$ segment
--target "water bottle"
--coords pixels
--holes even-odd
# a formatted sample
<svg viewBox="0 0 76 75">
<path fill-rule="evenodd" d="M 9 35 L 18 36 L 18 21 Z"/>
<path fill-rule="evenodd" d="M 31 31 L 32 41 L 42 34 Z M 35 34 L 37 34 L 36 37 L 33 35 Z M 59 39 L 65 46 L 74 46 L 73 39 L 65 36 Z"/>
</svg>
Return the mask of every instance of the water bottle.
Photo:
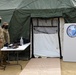
<svg viewBox="0 0 76 75">
<path fill-rule="evenodd" d="M 23 45 L 23 38 L 21 36 L 20 41 L 20 45 Z"/>
</svg>

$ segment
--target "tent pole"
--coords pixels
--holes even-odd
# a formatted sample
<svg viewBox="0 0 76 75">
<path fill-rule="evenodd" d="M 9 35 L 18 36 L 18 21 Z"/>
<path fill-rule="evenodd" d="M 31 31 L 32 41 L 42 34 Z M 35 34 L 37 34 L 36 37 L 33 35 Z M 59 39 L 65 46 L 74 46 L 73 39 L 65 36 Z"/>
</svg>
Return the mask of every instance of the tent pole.
<svg viewBox="0 0 76 75">
<path fill-rule="evenodd" d="M 34 56 L 34 38 L 33 35 L 34 37 L 33 28 L 33 22 L 31 17 L 31 21 L 32 29 L 32 58 L 36 58 Z"/>
<path fill-rule="evenodd" d="M 62 59 L 62 57 L 61 46 L 60 35 L 60 18 L 58 16 L 58 35 L 59 45 L 60 55 L 60 59 Z"/>
</svg>

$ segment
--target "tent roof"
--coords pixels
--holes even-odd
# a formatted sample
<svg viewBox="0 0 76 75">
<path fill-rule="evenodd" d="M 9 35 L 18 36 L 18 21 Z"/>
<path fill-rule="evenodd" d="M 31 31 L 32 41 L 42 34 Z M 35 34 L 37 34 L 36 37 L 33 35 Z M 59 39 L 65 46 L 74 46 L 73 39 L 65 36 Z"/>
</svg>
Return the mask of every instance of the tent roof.
<svg viewBox="0 0 76 75">
<path fill-rule="evenodd" d="M 75 1 L 73 0 L 0 0 L 0 10 L 14 9 L 52 9 L 65 8 L 69 8 L 74 7 Z"/>
<path fill-rule="evenodd" d="M 71 11 L 75 9 L 72 8 L 75 8 L 76 2 L 76 0 L 0 0 L 0 16 L 1 16 L 3 20 L 1 21 L 5 21 L 10 22 L 10 21 L 12 17 L 16 10 L 17 13 L 16 16 L 18 13 L 23 15 L 24 13 L 24 15 L 27 14 L 28 14 L 32 17 L 62 17 L 63 14 Z"/>
<path fill-rule="evenodd" d="M 18 8 L 27 9 L 52 9 L 65 8 L 69 8 L 74 7 L 74 5 L 71 0 L 23 0 L 21 4 L 20 2 L 20 6 L 19 4 Z"/>
<path fill-rule="evenodd" d="M 23 0 L 0 0 L 0 10 L 4 10 L 11 9 L 16 9 L 22 1 Z"/>
</svg>

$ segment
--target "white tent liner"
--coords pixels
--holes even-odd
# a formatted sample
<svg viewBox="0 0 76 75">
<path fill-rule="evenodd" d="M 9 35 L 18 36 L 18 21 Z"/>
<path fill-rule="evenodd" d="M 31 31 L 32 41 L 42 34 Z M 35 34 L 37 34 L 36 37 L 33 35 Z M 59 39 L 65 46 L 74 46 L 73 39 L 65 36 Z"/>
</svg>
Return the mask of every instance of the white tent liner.
<svg viewBox="0 0 76 75">
<path fill-rule="evenodd" d="M 53 57 L 60 57 L 59 50 L 58 36 L 58 34 L 56 33 L 54 34 L 34 34 L 34 56 L 36 57 L 40 56 Z"/>
</svg>

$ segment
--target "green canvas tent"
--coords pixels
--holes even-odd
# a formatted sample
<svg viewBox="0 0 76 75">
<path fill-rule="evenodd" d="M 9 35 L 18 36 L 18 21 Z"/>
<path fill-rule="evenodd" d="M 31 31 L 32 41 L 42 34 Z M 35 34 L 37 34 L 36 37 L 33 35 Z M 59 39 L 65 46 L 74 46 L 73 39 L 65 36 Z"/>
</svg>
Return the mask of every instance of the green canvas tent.
<svg viewBox="0 0 76 75">
<path fill-rule="evenodd" d="M 9 30 L 10 34 L 11 42 L 13 42 L 17 39 L 21 37 L 21 36 L 27 39 L 31 38 L 30 37 L 30 28 L 31 18 L 47 18 L 56 17 L 60 18 L 58 17 L 63 17 L 66 23 L 67 22 L 71 22 L 69 23 L 74 22 L 75 22 L 76 18 L 76 0 L 0 0 L 0 15 L 2 18 L 2 24 L 4 21 L 9 22 Z"/>
<path fill-rule="evenodd" d="M 30 20 L 31 17 L 64 17 L 66 21 L 66 22 L 73 21 L 75 20 L 72 18 L 76 18 L 74 17 L 76 16 L 75 14 L 76 10 L 74 9 L 76 9 L 74 5 L 75 2 L 76 4 L 76 1 L 74 0 L 0 0 L 0 15 L 2 18 L 2 22 L 3 22 L 5 21 L 10 23 L 10 30 L 9 28 L 11 36 L 11 41 L 12 41 L 21 36 L 22 35 L 27 34 L 27 36 L 29 35 L 28 32 L 28 26 L 30 25 L 28 25 L 30 21 L 27 20 Z M 20 30 L 22 26 L 24 26 L 22 31 L 26 30 L 27 31 L 19 36 L 20 33 L 17 32 L 20 32 L 21 32 L 21 30 Z M 70 20 L 72 19 L 73 19 L 74 20 Z M 18 33 L 19 34 L 15 34 L 17 33 Z M 26 37 L 25 35 L 24 37 Z M 15 36 L 12 36 L 13 35 Z"/>
</svg>

